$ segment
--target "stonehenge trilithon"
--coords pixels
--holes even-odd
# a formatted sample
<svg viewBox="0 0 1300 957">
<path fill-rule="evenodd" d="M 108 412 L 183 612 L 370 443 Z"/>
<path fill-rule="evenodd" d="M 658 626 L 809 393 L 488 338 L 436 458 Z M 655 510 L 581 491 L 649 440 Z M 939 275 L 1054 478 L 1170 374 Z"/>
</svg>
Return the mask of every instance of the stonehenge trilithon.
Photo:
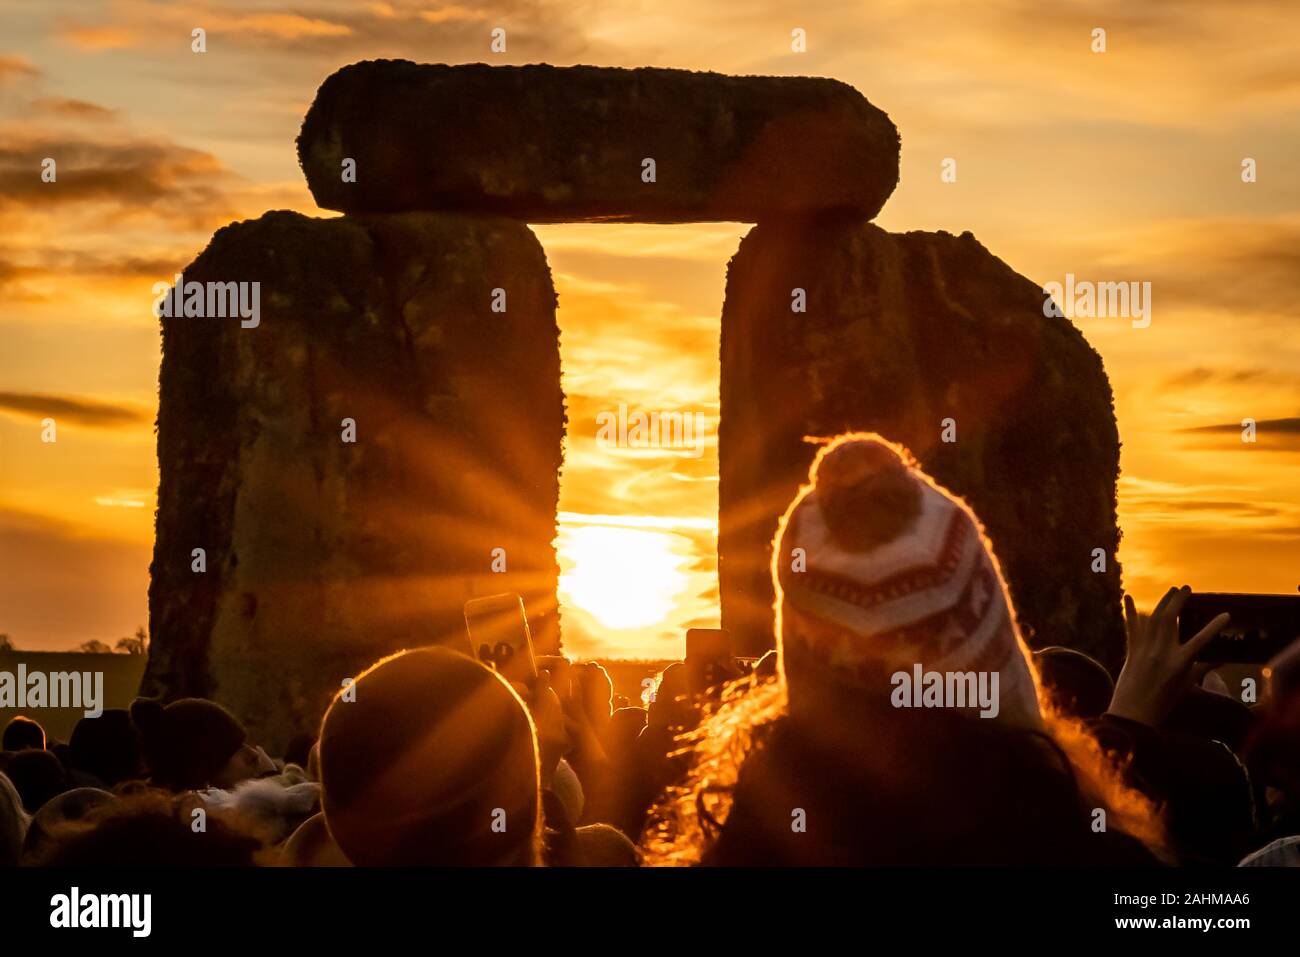
<svg viewBox="0 0 1300 957">
<path fill-rule="evenodd" d="M 299 134 L 299 158 L 317 203 L 348 215 L 323 221 L 281 211 L 223 229 L 184 274 L 185 282 L 260 282 L 261 321 L 247 329 L 237 319 L 164 317 L 158 429 L 160 484 L 150 599 L 151 652 L 144 688 L 170 697 L 207 694 L 235 708 L 259 739 L 273 746 L 314 725 L 339 683 L 387 652 L 432 641 L 466 642 L 460 609 L 470 596 L 514 590 L 524 595 L 539 649 L 558 649 L 554 534 L 564 420 L 553 285 L 543 253 L 524 221 L 758 222 L 731 263 L 722 315 L 719 550 L 723 624 L 736 631 L 738 652 L 771 646 L 770 537 L 814 453 L 802 436 L 870 428 L 909 445 L 940 480 L 969 498 L 991 533 L 1023 619 L 1037 640 L 1088 647 L 1113 664 L 1120 618 L 1115 509 L 1118 446 L 1108 384 L 1099 359 L 1068 320 L 1043 318 L 1041 291 L 965 235 L 884 232 L 869 223 L 898 181 L 899 139 L 892 122 L 851 87 L 829 79 L 725 76 L 656 69 L 442 66 L 378 60 L 341 69 L 323 84 Z M 1094 548 L 1108 556 L 1104 574 L 1089 570 Z M 955 420 L 956 442 L 939 440 L 945 418 Z M 794 289 L 805 290 L 806 312 L 791 311 Z"/>
<path fill-rule="evenodd" d="M 772 629 L 771 541 L 779 518 L 804 480 L 817 447 L 803 437 L 829 437 L 844 431 L 873 430 L 907 446 L 937 480 L 968 499 L 989 532 L 1031 645 L 1064 644 L 1084 649 L 1111 665 L 1123 651 L 1115 505 L 1119 447 L 1110 389 L 1100 358 L 1070 321 L 1043 317 L 1043 291 L 987 251 L 970 233 L 890 233 L 857 218 L 831 222 L 760 224 L 746 236 L 730 265 L 722 320 L 719 560 L 723 623 L 752 648 L 763 647 Z M 1092 572 L 1095 548 L 1104 549 L 1106 571 Z M 793 293 L 803 290 L 807 312 L 795 311 Z"/>
<path fill-rule="evenodd" d="M 184 282 L 259 281 L 261 316 L 256 329 L 222 318 L 164 318 L 158 442 L 161 477 L 150 598 L 152 645 L 145 690 L 213 696 L 234 709 L 260 738 L 281 745 L 293 731 L 312 730 L 340 682 L 392 650 L 443 640 L 468 646 L 461 612 L 465 598 L 507 590 L 524 594 L 539 647 L 557 647 L 554 539 L 561 440 L 564 428 L 554 290 L 541 248 L 528 228 L 509 220 L 427 213 L 325 221 L 277 211 L 221 230 L 184 274 Z M 505 313 L 491 311 L 497 288 L 505 290 Z M 495 548 L 503 548 L 504 572 L 492 571 Z M 205 571 L 194 571 L 195 548 L 204 548 Z M 354 423 L 355 442 L 347 441 L 347 421 Z"/>
</svg>

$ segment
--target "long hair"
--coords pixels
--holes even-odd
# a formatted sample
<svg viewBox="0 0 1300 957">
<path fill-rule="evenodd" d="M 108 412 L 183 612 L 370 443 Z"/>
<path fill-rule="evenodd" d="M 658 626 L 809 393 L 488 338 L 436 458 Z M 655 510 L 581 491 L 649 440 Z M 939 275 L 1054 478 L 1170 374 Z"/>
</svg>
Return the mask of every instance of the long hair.
<svg viewBox="0 0 1300 957">
<path fill-rule="evenodd" d="M 730 813 L 743 764 L 789 711 L 784 650 L 774 679 L 744 678 L 727 685 L 717 706 L 708 709 L 698 726 L 678 739 L 679 753 L 689 757 L 685 778 L 665 791 L 651 809 L 641 840 L 647 865 L 698 865 L 718 838 Z M 1171 859 L 1163 823 L 1154 802 L 1122 781 L 1122 770 L 1081 723 L 1053 708 L 1012 613 L 1011 624 L 1017 645 L 1032 678 L 1041 716 L 1041 730 L 1059 749 L 1069 765 L 1083 805 L 1105 809 L 1108 827 L 1113 827 L 1141 841 L 1158 859 Z M 777 564 L 781 559 L 780 544 L 796 506 L 814 486 L 830 485 L 835 504 L 830 507 L 854 525 L 847 533 L 860 543 L 891 538 L 899 531 L 898 512 L 908 506 L 892 468 L 874 483 L 892 505 L 886 509 L 846 485 L 843 472 L 823 468 L 828 455 L 846 443 L 865 440 L 892 450 L 903 466 L 950 498 L 971 517 L 1005 592 L 1005 580 L 991 543 L 969 504 L 924 473 L 906 449 L 875 434 L 849 433 L 835 438 L 820 449 L 810 469 L 810 483 L 803 485 L 779 521 L 771 553 L 776 634 L 782 647 L 787 629 L 795 626 L 787 615 Z"/>
</svg>

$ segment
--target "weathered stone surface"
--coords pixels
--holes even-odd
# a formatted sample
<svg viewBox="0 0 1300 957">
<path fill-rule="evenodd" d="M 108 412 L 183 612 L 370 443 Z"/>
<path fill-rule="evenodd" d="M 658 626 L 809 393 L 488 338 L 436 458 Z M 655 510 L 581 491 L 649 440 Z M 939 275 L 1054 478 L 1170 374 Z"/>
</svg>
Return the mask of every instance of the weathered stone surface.
<svg viewBox="0 0 1300 957">
<path fill-rule="evenodd" d="M 534 66 L 515 67 L 419 65 L 406 61 L 367 61 L 343 68 L 325 80 L 307 114 L 298 141 L 299 159 L 318 205 L 347 212 L 458 209 L 498 213 L 534 222 L 589 221 L 757 221 L 774 216 L 844 208 L 869 218 L 878 212 L 898 180 L 899 136 L 890 119 L 849 85 L 828 78 L 740 77 L 680 70 Z M 343 159 L 356 160 L 356 183 L 343 182 Z M 642 182 L 642 162 L 655 159 L 656 183 Z"/>
<path fill-rule="evenodd" d="M 754 650 L 770 644 L 772 631 L 771 542 L 778 520 L 806 475 L 816 449 L 803 436 L 830 436 L 848 430 L 874 430 L 909 447 L 936 479 L 967 498 L 987 528 L 1005 573 L 1027 638 L 1032 645 L 1064 644 L 1088 651 L 1114 667 L 1123 651 L 1116 503 L 1119 445 L 1110 387 L 1099 357 L 1069 320 L 1044 318 L 1042 290 L 984 249 L 971 234 L 919 233 L 891 234 L 860 220 L 843 218 L 814 224 L 762 224 L 750 232 L 730 264 L 722 323 L 720 455 L 720 580 L 723 624 Z M 807 314 L 791 311 L 794 288 L 807 290 Z M 956 443 L 941 442 L 942 419 L 956 420 Z M 1091 572 L 1094 548 L 1107 551 L 1107 572 Z"/>
<path fill-rule="evenodd" d="M 423 213 L 360 219 L 311 219 L 284 211 L 221 229 L 184 275 L 185 281 L 261 282 L 261 325 L 245 329 L 236 318 L 163 318 L 158 445 L 161 474 L 150 597 L 151 651 L 145 690 L 211 696 L 240 714 L 260 740 L 279 748 L 294 731 L 313 729 L 341 680 L 395 649 L 439 641 L 466 642 L 462 606 L 467 597 L 509 590 L 524 594 L 539 647 L 557 646 L 555 524 L 564 419 L 553 286 L 542 249 L 528 228 L 508 220 Z M 492 549 L 506 549 L 506 573 L 491 572 Z M 194 548 L 206 549 L 206 573 L 191 571 Z M 495 287 L 506 290 L 506 313 L 491 309 Z M 344 418 L 356 420 L 356 443 L 343 442 Z"/>
</svg>

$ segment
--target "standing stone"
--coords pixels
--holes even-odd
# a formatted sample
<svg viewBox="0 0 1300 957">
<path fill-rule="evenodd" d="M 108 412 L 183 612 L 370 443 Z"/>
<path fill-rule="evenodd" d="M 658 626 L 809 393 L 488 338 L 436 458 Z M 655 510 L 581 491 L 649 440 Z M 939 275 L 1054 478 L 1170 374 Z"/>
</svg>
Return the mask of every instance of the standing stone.
<svg viewBox="0 0 1300 957">
<path fill-rule="evenodd" d="M 248 329 L 232 318 L 163 318 L 158 433 L 160 484 L 150 591 L 150 656 L 145 692 L 210 696 L 232 708 L 262 743 L 281 748 L 293 732 L 315 729 L 328 699 L 344 679 L 397 649 L 438 642 L 469 650 L 461 609 L 467 597 L 514 590 L 524 595 L 539 650 L 557 649 L 555 528 L 564 417 L 553 287 L 542 249 L 528 228 L 506 220 L 423 213 L 354 219 L 312 219 L 285 211 L 223 228 L 184 273 L 184 281 L 260 282 L 260 324 Z M 492 312 L 494 288 L 506 290 L 506 312 Z M 192 571 L 194 548 L 206 551 L 206 572 Z M 491 570 L 495 548 L 504 549 L 505 574 Z M 345 442 L 346 419 L 355 423 L 355 442 Z"/>
<path fill-rule="evenodd" d="M 1025 636 L 1032 646 L 1059 644 L 1077 647 L 1116 667 L 1123 655 L 1116 505 L 1119 447 L 1111 390 L 1099 357 L 1068 319 L 1043 317 L 1043 291 L 988 252 L 970 233 L 889 233 L 860 219 L 842 218 L 814 223 L 763 223 L 749 233 L 729 266 L 721 339 L 720 506 L 719 562 L 723 625 L 754 653 L 772 643 L 771 544 L 778 520 L 806 477 L 816 449 L 804 436 L 828 437 L 850 430 L 872 430 L 907 446 L 937 480 L 968 500 L 986 527 L 1006 575 Z M 792 289 L 806 290 L 806 312 L 792 311 Z M 1105 573 L 1091 571 L 1095 547 L 1107 553 Z M 956 442 L 942 442 L 944 419 L 954 419 Z"/>
<path fill-rule="evenodd" d="M 363 62 L 343 68 L 322 83 L 298 137 L 299 159 L 318 205 L 347 212 L 454 209 L 499 213 L 530 221 L 752 222 L 769 217 L 841 209 L 872 218 L 895 188 L 899 169 L 899 135 L 891 120 L 849 85 L 832 79 L 800 77 L 740 77 L 681 70 L 546 66 L 424 65 L 392 60 Z M 345 159 L 355 160 L 356 182 L 344 182 L 341 171 Z M 646 182 L 646 159 L 654 160 L 654 182 Z"/>
</svg>

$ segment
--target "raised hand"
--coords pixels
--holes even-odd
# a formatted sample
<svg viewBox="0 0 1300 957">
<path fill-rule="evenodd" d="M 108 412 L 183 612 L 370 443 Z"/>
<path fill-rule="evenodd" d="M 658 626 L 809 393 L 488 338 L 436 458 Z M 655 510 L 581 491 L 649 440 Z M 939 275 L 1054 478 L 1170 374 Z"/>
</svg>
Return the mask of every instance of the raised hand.
<svg viewBox="0 0 1300 957">
<path fill-rule="evenodd" d="M 1124 596 L 1128 650 L 1125 663 L 1117 681 L 1109 710 L 1111 714 L 1153 726 L 1159 725 L 1168 715 L 1181 697 L 1195 681 L 1197 653 L 1229 622 L 1227 613 L 1219 614 L 1185 644 L 1179 642 L 1178 617 L 1191 592 L 1190 586 L 1169 589 L 1148 618 L 1140 616 L 1131 597 Z"/>
</svg>

